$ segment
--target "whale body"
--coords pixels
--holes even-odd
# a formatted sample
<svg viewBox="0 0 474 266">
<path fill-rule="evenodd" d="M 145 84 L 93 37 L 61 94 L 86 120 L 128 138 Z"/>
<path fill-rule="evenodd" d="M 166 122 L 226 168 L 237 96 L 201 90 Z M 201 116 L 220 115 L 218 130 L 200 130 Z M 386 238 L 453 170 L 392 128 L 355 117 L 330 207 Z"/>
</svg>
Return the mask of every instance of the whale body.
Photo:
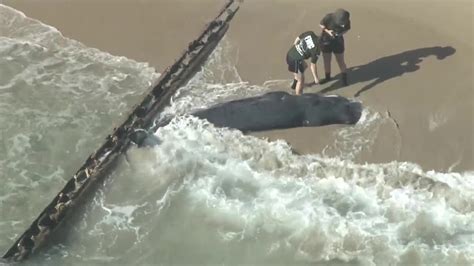
<svg viewBox="0 0 474 266">
<path fill-rule="evenodd" d="M 355 102 L 340 96 L 326 96 L 314 93 L 308 93 L 301 95 L 291 95 L 285 92 L 271 92 L 260 96 L 236 100 L 219 104 L 206 109 L 195 112 L 192 115 L 205 119 L 218 127 L 225 127 L 237 129 L 246 132 L 262 131 L 276 129 L 283 129 L 297 127 L 311 127 L 328 125 L 333 124 L 355 124 L 359 121 L 362 111 L 362 106 L 359 102 Z"/>
</svg>

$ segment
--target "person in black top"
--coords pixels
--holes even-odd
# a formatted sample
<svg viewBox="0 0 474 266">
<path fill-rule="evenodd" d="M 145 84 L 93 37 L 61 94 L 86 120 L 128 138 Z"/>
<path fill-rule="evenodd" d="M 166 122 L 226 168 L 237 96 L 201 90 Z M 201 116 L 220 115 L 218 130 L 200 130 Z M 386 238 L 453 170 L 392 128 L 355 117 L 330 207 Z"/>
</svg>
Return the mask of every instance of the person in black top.
<svg viewBox="0 0 474 266">
<path fill-rule="evenodd" d="M 344 51 L 345 51 L 343 34 L 345 34 L 351 28 L 350 17 L 350 13 L 343 9 L 337 9 L 335 12 L 328 14 L 321 20 L 320 25 L 322 29 L 321 40 L 321 51 L 323 52 L 323 56 L 325 72 L 325 77 L 320 83 L 325 83 L 331 79 L 331 55 L 334 53 L 341 72 L 342 82 L 344 86 L 348 85 L 345 60 L 344 59 Z"/>
<path fill-rule="evenodd" d="M 319 84 L 319 80 L 317 72 L 316 63 L 320 54 L 319 39 L 316 34 L 312 31 L 308 31 L 299 35 L 295 40 L 293 46 L 289 50 L 287 54 L 286 60 L 288 65 L 288 70 L 294 73 L 294 79 L 291 88 L 296 90 L 296 94 L 300 96 L 303 92 L 304 84 L 304 72 L 307 66 L 304 60 L 311 58 L 311 62 L 310 67 L 314 80 L 315 84 Z"/>
</svg>

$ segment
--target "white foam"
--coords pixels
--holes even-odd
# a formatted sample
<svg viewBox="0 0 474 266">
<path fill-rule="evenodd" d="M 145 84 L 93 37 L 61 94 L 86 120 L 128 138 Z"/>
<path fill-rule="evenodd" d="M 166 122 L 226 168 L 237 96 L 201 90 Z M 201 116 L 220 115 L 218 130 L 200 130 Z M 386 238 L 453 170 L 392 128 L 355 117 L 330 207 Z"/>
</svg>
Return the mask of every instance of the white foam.
<svg viewBox="0 0 474 266">
<path fill-rule="evenodd" d="M 27 17 L 23 13 L 4 5 L 0 5 L 0 135 L 0 178 L 4 185 L 0 187 L 0 196 L 10 191 L 13 195 L 6 201 L 0 202 L 0 213 L 9 213 L 1 218 L 8 222 L 0 226 L 0 246 L 5 247 L 11 244 L 9 240 L 26 228 L 36 214 L 40 212 L 73 173 L 81 162 L 95 149 L 112 130 L 114 122 L 124 118 L 123 110 L 127 110 L 140 99 L 143 93 L 158 75 L 148 64 L 136 62 L 124 57 L 117 57 L 93 48 L 88 48 L 79 42 L 64 37 L 57 29 Z M 22 222 L 15 224 L 9 222 L 18 220 Z"/>
<path fill-rule="evenodd" d="M 201 71 L 195 75 L 187 85 L 179 89 L 172 98 L 170 106 L 166 107 L 160 117 L 170 117 L 184 114 L 219 103 L 232 100 L 260 95 L 270 90 L 268 87 L 262 86 L 251 85 L 247 82 L 242 81 L 235 67 L 238 56 L 238 51 L 224 38 L 221 44 L 218 46 Z"/>
<path fill-rule="evenodd" d="M 428 121 L 428 128 L 430 131 L 434 131 L 435 130 L 441 126 L 447 123 L 449 119 L 450 115 L 449 116 L 448 111 L 439 111 L 429 116 Z"/>
<path fill-rule="evenodd" d="M 231 243 L 252 239 L 258 236 L 271 241 L 260 243 L 277 254 L 280 247 L 288 245 L 299 252 L 303 258 L 313 261 L 321 261 L 337 259 L 348 261 L 356 259 L 377 264 L 384 262 L 397 263 L 410 250 L 420 257 L 422 263 L 446 263 L 463 257 L 472 262 L 474 248 L 472 240 L 474 229 L 474 177 L 470 174 L 423 172 L 418 166 L 406 163 L 374 164 L 360 165 L 334 158 L 293 155 L 289 147 L 281 142 L 268 142 L 233 131 L 215 128 L 209 124 L 191 117 L 178 117 L 169 125 L 157 132 L 164 144 L 154 149 L 160 162 L 153 170 L 156 177 L 162 176 L 165 170 L 174 167 L 178 171 L 175 176 L 181 185 L 180 191 L 185 193 L 185 207 L 190 217 L 196 216 L 211 226 L 219 228 L 218 233 L 224 241 Z M 169 203 L 177 199 L 170 198 Z"/>
<path fill-rule="evenodd" d="M 424 171 L 416 164 L 405 162 L 393 162 L 386 164 L 356 164 L 351 161 L 364 148 L 370 148 L 381 124 L 387 119 L 369 108 L 365 109 L 360 122 L 355 127 L 343 127 L 335 131 L 336 141 L 329 144 L 323 155 L 296 156 L 284 141 L 269 142 L 231 130 L 214 128 L 211 124 L 183 114 L 218 102 L 261 94 L 286 81 L 276 80 L 257 86 L 243 82 L 235 68 L 238 51 L 225 41 L 211 57 L 206 67 L 173 97 L 173 103 L 166 111 L 167 115 L 177 116 L 169 125 L 156 131 L 163 144 L 153 148 L 131 149 L 76 227 L 70 244 L 51 249 L 48 263 L 90 264 L 95 263 L 192 263 L 200 259 L 211 264 L 279 263 L 290 264 L 297 262 L 352 262 L 365 265 L 426 264 L 473 264 L 474 173 L 441 173 Z M 1 132 L 6 147 L 3 154 L 12 154 L 12 158 L 0 158 L 2 173 L 6 185 L 0 188 L 8 197 L 0 197 L 0 211 L 10 214 L 0 225 L 1 239 L 14 238 L 11 232 L 23 230 L 29 221 L 24 215 L 44 207 L 44 202 L 26 202 L 24 191 L 31 198 L 43 199 L 29 187 L 33 172 L 46 180 L 39 183 L 39 193 L 51 196 L 64 181 L 59 163 L 68 172 L 77 166 L 64 158 L 78 161 L 83 160 L 108 132 L 105 127 L 135 100 L 126 97 L 139 95 L 138 88 L 144 88 L 156 77 L 148 66 L 88 48 L 61 36 L 57 30 L 26 18 L 22 14 L 0 5 L 1 23 L 0 53 L 5 54 L 3 67 L 17 61 L 8 80 L 0 80 L 2 92 L 7 91 L 0 109 L 6 115 L 11 100 L 21 98 L 26 106 L 17 109 L 21 114 L 0 123 L 9 130 Z M 42 105 L 37 99 L 46 92 L 54 100 Z M 32 84 L 44 90 L 36 96 Z M 61 96 L 61 104 L 55 105 L 55 95 Z M 99 102 L 103 108 L 91 111 Z M 71 150 L 71 155 L 65 156 L 63 150 Z M 8 97 L 18 92 L 23 97 Z"/>
<path fill-rule="evenodd" d="M 153 239 L 154 231 L 170 230 L 174 237 L 188 243 L 198 243 L 202 237 L 221 239 L 207 243 L 208 250 L 224 250 L 231 261 L 238 262 L 239 250 L 249 242 L 258 240 L 258 247 L 252 255 L 257 261 L 263 257 L 277 257 L 283 253 L 292 252 L 297 260 L 308 261 L 355 260 L 369 264 L 394 264 L 403 261 L 425 264 L 473 261 L 473 242 L 474 179 L 473 174 L 425 172 L 417 165 L 406 163 L 373 164 L 359 165 L 342 159 L 320 157 L 315 155 L 299 156 L 292 154 L 290 147 L 283 142 L 267 142 L 235 131 L 215 128 L 210 124 L 192 117 L 179 116 L 167 126 L 157 130 L 163 144 L 152 149 L 131 151 L 128 172 L 119 171 L 122 180 L 116 178 L 108 197 L 116 198 L 105 205 L 118 206 L 144 206 L 146 210 L 138 216 L 136 211 L 128 213 L 128 227 L 119 227 L 112 233 L 118 237 L 130 228 L 138 228 L 136 240 L 146 244 L 153 240 L 158 245 L 167 245 L 166 239 L 162 234 Z M 193 230 L 204 233 L 186 234 L 182 227 L 170 225 L 183 223 L 182 219 L 192 221 Z M 121 183 L 130 175 L 134 176 L 133 183 Z M 264 254 L 257 253 L 259 249 L 267 250 Z M 143 245 L 138 249 L 148 249 Z M 120 194 L 122 199 L 113 196 Z"/>
</svg>

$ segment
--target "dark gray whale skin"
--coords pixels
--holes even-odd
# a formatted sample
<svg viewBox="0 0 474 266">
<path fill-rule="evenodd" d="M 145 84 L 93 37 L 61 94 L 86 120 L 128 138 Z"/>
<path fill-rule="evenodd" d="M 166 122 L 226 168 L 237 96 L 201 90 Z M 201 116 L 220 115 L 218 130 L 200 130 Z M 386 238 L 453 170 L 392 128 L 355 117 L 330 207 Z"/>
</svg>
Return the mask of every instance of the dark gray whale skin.
<svg viewBox="0 0 474 266">
<path fill-rule="evenodd" d="M 271 92 L 260 96 L 236 100 L 216 105 L 209 108 L 195 112 L 192 115 L 209 121 L 217 127 L 225 127 L 237 129 L 246 132 L 262 131 L 276 129 L 283 129 L 297 127 L 311 127 L 328 125 L 333 124 L 355 124 L 359 121 L 362 111 L 362 105 L 358 102 L 353 102 L 341 96 L 325 96 L 320 94 L 308 93 L 299 96 L 295 95 L 291 95 L 285 92 Z"/>
<path fill-rule="evenodd" d="M 215 105 L 209 108 L 197 111 L 191 114 L 192 115 L 202 119 L 206 119 L 217 127 L 226 127 L 240 130 L 244 133 L 277 129 L 282 129 L 298 127 L 311 127 L 328 125 L 333 124 L 355 124 L 360 120 L 362 109 L 362 105 L 358 102 L 354 102 L 340 96 L 326 96 L 319 94 L 309 93 L 298 96 L 289 94 L 285 92 L 271 92 L 260 96 L 236 100 Z M 142 129 L 136 130 L 128 137 L 140 147 L 154 146 L 160 144 L 160 140 L 152 133 Z M 159 124 L 163 126 L 169 123 L 171 118 Z"/>
</svg>

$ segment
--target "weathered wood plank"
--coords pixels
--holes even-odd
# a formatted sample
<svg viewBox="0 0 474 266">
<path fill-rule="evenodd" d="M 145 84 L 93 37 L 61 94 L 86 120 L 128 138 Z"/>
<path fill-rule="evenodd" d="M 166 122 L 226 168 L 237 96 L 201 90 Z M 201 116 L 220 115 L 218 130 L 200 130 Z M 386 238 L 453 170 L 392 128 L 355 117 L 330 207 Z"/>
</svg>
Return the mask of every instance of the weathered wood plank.
<svg viewBox="0 0 474 266">
<path fill-rule="evenodd" d="M 240 1 L 229 0 L 220 11 L 215 19 L 208 24 L 196 40 L 192 41 L 173 65 L 167 68 L 150 89 L 140 104 L 136 105 L 122 124 L 114 129 L 113 133 L 107 136 L 104 144 L 88 157 L 82 166 L 19 238 L 15 242 L 4 255 L 3 258 L 12 261 L 22 261 L 46 245 L 48 239 L 52 237 L 59 227 L 74 211 L 82 201 L 85 195 L 96 191 L 98 183 L 104 179 L 120 154 L 126 151 L 131 144 L 128 134 L 137 129 L 150 129 L 153 125 L 154 120 L 167 104 L 176 90 L 186 84 L 200 68 L 225 34 L 232 18 L 238 10 Z"/>
</svg>

